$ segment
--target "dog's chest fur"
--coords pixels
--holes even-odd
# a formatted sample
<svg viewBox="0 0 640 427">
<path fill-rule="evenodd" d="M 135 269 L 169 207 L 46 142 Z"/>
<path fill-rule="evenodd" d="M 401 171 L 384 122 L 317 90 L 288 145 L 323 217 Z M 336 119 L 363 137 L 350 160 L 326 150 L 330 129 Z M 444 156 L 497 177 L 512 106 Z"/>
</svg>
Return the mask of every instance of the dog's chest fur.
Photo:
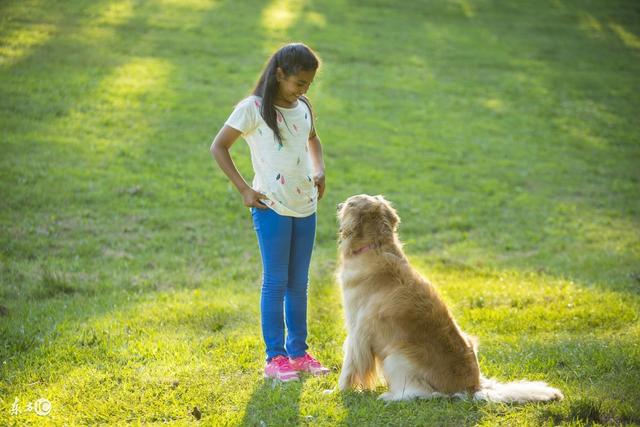
<svg viewBox="0 0 640 427">
<path fill-rule="evenodd" d="M 376 274 L 371 267 L 371 261 L 367 255 L 362 255 L 344 261 L 338 273 L 338 279 L 342 288 L 344 309 L 346 320 L 346 326 L 350 332 L 357 328 L 358 322 L 362 321 L 375 310 L 375 305 L 380 303 L 378 295 L 372 294 L 372 289 L 367 286 L 367 281 L 372 279 Z"/>
</svg>

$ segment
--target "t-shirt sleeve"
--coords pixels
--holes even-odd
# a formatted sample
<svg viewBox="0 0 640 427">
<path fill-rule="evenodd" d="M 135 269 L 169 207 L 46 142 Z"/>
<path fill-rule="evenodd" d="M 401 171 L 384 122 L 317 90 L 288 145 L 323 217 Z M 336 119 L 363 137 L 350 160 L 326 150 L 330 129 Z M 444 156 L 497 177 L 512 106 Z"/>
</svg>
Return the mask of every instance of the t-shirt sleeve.
<svg viewBox="0 0 640 427">
<path fill-rule="evenodd" d="M 253 99 L 250 97 L 238 103 L 233 111 L 224 124 L 241 131 L 243 135 L 250 133 L 258 127 L 257 115 L 259 113 Z"/>
</svg>

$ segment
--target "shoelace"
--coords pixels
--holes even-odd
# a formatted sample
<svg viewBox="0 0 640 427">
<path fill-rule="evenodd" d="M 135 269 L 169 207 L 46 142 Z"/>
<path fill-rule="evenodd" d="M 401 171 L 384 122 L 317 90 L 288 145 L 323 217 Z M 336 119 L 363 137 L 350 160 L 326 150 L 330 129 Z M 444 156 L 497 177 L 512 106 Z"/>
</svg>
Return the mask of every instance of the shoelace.
<svg viewBox="0 0 640 427">
<path fill-rule="evenodd" d="M 320 367 L 321 365 L 320 363 L 308 354 L 305 354 L 304 358 L 305 358 L 304 360 L 308 362 L 311 366 L 316 367 Z"/>
<path fill-rule="evenodd" d="M 276 365 L 280 368 L 281 368 L 285 367 L 293 369 L 292 368 L 287 358 L 283 357 L 279 357 L 274 360 L 274 361 Z"/>
</svg>

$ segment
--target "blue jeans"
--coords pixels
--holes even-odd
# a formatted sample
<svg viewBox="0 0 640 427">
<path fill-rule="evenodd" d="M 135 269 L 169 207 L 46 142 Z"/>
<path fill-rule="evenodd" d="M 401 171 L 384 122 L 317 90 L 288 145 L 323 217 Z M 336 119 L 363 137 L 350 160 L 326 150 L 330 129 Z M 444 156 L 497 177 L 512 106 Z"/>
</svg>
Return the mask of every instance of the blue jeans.
<svg viewBox="0 0 640 427">
<path fill-rule="evenodd" d="M 306 343 L 307 333 L 307 293 L 309 265 L 315 238 L 316 224 L 316 214 L 302 218 L 282 216 L 270 209 L 262 209 L 250 208 L 262 258 L 263 270 L 261 300 L 261 321 L 263 337 L 266 345 L 267 361 L 278 355 L 293 357 L 303 356 L 308 347 Z M 285 343 L 285 321 L 287 329 L 286 346 Z"/>
</svg>

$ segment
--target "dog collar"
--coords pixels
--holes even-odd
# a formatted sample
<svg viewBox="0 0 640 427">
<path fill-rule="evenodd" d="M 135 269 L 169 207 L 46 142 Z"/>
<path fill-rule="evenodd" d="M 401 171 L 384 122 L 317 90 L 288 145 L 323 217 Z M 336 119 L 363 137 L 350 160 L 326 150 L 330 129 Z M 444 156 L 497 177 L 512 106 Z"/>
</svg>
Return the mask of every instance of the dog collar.
<svg viewBox="0 0 640 427">
<path fill-rule="evenodd" d="M 374 243 L 371 243 L 354 251 L 353 252 L 354 255 L 357 255 L 368 251 L 375 248 L 376 248 L 380 246 Z"/>
</svg>

